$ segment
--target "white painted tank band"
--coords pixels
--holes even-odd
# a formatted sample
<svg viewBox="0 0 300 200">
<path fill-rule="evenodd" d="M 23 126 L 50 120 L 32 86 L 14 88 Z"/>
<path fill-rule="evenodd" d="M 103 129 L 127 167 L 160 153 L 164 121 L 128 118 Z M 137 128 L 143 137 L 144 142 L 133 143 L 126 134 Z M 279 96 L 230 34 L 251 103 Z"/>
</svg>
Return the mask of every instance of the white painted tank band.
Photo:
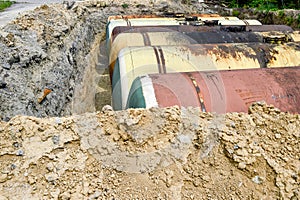
<svg viewBox="0 0 300 200">
<path fill-rule="evenodd" d="M 124 55 L 129 53 L 126 51 L 124 52 L 125 49 L 121 49 L 119 53 L 118 60 L 119 58 L 119 63 L 120 79 L 122 98 L 122 109 L 126 109 L 126 107 L 129 91 L 128 84 L 127 71 L 125 57 Z"/>
<path fill-rule="evenodd" d="M 154 89 L 152 79 L 147 75 L 144 76 L 140 78 L 142 79 L 140 79 L 143 91 L 143 93 L 146 105 L 146 108 L 157 107 L 158 107 L 158 103 L 156 98 Z"/>
</svg>

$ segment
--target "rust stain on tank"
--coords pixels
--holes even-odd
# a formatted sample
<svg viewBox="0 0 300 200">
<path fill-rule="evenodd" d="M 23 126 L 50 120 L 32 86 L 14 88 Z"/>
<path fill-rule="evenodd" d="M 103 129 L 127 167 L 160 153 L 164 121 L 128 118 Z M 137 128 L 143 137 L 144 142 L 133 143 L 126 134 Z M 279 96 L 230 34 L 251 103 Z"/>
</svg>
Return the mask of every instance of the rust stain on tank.
<svg viewBox="0 0 300 200">
<path fill-rule="evenodd" d="M 264 101 L 277 107 L 283 111 L 287 111 L 295 113 L 300 113 L 300 89 L 299 85 L 300 77 L 300 67 L 285 67 L 281 68 L 273 68 L 247 69 L 241 70 L 206 72 L 189 72 L 188 74 L 192 76 L 201 90 L 207 111 L 212 112 L 247 112 L 250 104 L 259 101 Z M 172 88 L 173 96 L 177 98 L 168 100 L 164 99 L 165 102 L 179 102 L 181 106 L 195 106 L 195 104 L 183 104 L 186 98 L 190 99 L 189 102 L 199 102 L 198 97 L 194 92 L 195 88 L 193 84 L 184 83 L 184 80 L 179 77 L 184 77 L 188 73 L 174 73 L 170 74 L 149 75 L 152 79 L 153 84 L 156 84 L 165 88 Z M 159 101 L 166 94 L 155 87 L 155 93 Z M 188 95 L 180 97 L 185 99 L 178 99 L 183 91 Z M 219 110 L 215 110 L 218 105 Z M 223 98 L 221 98 L 220 93 L 221 93 Z M 185 91 L 191 91 L 188 93 Z"/>
<path fill-rule="evenodd" d="M 127 19 L 142 18 L 157 18 L 162 16 L 154 15 L 117 15 L 115 16 L 110 16 L 108 17 L 108 21 L 112 20 L 121 19 Z"/>
</svg>

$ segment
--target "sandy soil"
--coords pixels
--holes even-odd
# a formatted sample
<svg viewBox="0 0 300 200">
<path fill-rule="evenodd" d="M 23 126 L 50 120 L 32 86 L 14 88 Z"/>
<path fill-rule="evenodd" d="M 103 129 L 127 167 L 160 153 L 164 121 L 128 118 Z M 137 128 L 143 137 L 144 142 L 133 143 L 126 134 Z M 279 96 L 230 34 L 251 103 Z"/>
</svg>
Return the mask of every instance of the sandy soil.
<svg viewBox="0 0 300 200">
<path fill-rule="evenodd" d="M 299 199 L 299 176 L 300 164 L 299 160 L 300 116 L 284 113 L 272 107 L 261 104 L 250 107 L 250 114 L 233 113 L 224 115 L 205 114 L 196 109 L 181 109 L 175 108 L 143 110 L 131 110 L 120 112 L 115 112 L 106 107 L 103 112 L 92 113 L 64 118 L 54 118 L 44 119 L 22 116 L 15 117 L 9 122 L 1 122 L 0 131 L 1 136 L 0 149 L 0 199 L 185 199 Z"/>
</svg>

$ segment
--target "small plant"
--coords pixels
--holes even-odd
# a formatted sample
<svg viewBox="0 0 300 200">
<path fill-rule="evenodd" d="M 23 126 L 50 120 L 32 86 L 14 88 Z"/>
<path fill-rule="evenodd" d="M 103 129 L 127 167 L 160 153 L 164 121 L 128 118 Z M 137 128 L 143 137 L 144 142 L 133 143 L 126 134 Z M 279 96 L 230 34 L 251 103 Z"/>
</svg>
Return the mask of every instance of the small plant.
<svg viewBox="0 0 300 200">
<path fill-rule="evenodd" d="M 14 3 L 10 1 L 6 1 L 0 0 L 0 11 L 4 10 L 4 9 L 9 7 Z"/>
<path fill-rule="evenodd" d="M 280 18 L 283 18 L 284 16 L 285 15 L 283 10 L 280 10 L 278 14 Z"/>
<path fill-rule="evenodd" d="M 233 16 L 238 17 L 240 13 L 238 10 L 233 10 L 232 13 Z"/>
<path fill-rule="evenodd" d="M 288 26 L 292 25 L 294 21 L 293 17 L 289 16 L 288 15 L 285 19 L 286 23 Z"/>
<path fill-rule="evenodd" d="M 125 9 L 129 7 L 129 5 L 125 3 L 120 6 L 124 7 L 122 8 Z"/>
</svg>

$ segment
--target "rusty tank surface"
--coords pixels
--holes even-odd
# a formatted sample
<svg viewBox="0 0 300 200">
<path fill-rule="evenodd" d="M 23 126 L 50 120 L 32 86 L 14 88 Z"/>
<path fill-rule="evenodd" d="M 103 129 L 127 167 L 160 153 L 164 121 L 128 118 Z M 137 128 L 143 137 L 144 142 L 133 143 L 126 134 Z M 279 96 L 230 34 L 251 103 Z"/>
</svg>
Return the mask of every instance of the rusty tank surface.
<svg viewBox="0 0 300 200">
<path fill-rule="evenodd" d="M 119 35 L 112 43 L 109 57 L 109 68 L 110 74 L 112 77 L 113 70 L 117 57 L 117 56 L 121 49 L 132 46 L 151 46 L 164 45 L 162 46 L 171 45 L 178 45 L 201 44 L 229 43 L 241 43 L 260 42 L 264 42 L 264 36 L 260 35 L 253 32 L 235 32 L 213 31 L 201 32 L 188 32 L 184 33 L 176 32 L 155 32 L 131 33 L 123 33 Z"/>
<path fill-rule="evenodd" d="M 172 18 L 165 17 L 161 17 L 135 18 L 131 18 L 111 19 L 109 20 L 106 27 L 106 38 L 109 43 L 108 44 L 108 48 L 112 40 L 112 32 L 115 27 L 120 26 L 160 26 L 181 25 L 204 25 L 212 21 L 214 25 L 218 25 L 219 20 L 220 21 L 224 22 L 223 23 L 231 21 L 230 25 L 231 24 L 235 24 L 239 25 L 243 22 L 243 25 L 247 25 L 246 20 L 240 20 L 236 17 L 214 17 L 210 16 L 206 17 L 197 17 L 196 15 L 195 20 L 191 20 L 183 17 L 182 18 L 170 17 Z M 248 25 L 252 24 L 255 25 L 261 24 L 260 22 L 256 20 L 248 20 Z M 252 22 L 256 21 L 256 23 Z"/>
<path fill-rule="evenodd" d="M 183 18 L 187 21 L 194 21 L 203 19 L 220 19 L 222 20 L 226 18 L 227 17 L 221 17 L 220 15 L 216 14 L 195 13 L 193 14 L 176 13 L 170 12 L 165 12 L 164 14 L 158 15 L 119 15 L 109 16 L 107 20 L 107 22 L 118 19 L 130 19 L 145 18 L 143 19 L 152 18 L 163 18 L 161 17 L 168 18 Z M 233 19 L 237 20 L 239 18 L 233 17 L 230 18 Z M 228 17 L 227 19 L 229 19 Z"/>
<path fill-rule="evenodd" d="M 230 44 L 204 44 L 173 46 L 158 46 L 136 47 L 128 47 L 121 50 L 119 54 L 113 71 L 112 82 L 113 95 L 112 96 L 114 110 L 125 109 L 130 88 L 134 79 L 139 76 L 147 74 L 158 73 L 187 72 L 197 71 L 226 70 L 257 68 L 271 68 L 291 66 L 300 66 L 300 48 L 299 43 L 289 43 L 280 45 L 276 44 L 254 43 L 234 43 Z"/>
<path fill-rule="evenodd" d="M 291 32 L 287 33 L 279 32 L 233 32 L 215 31 L 211 31 L 204 32 L 188 32 L 184 33 L 176 32 L 153 32 L 131 33 L 123 33 L 119 35 L 114 41 L 111 46 L 109 58 L 109 69 L 111 77 L 117 56 L 120 50 L 126 47 L 135 46 L 152 46 L 163 45 L 161 46 L 170 45 L 178 45 L 201 44 L 207 44 L 230 43 L 271 43 L 275 44 L 284 43 L 291 41 L 295 41 L 296 42 L 300 41 L 299 32 Z"/>
<path fill-rule="evenodd" d="M 171 26 L 150 26 L 152 27 L 146 26 L 118 26 L 113 29 L 112 34 L 112 40 L 114 40 L 118 34 L 123 33 L 133 33 L 154 32 L 170 32 L 174 31 L 179 32 L 204 32 L 221 31 L 221 27 L 219 26 L 203 26 L 183 25 L 175 25 Z M 293 30 L 292 28 L 286 25 L 254 25 L 252 26 L 246 26 L 246 30 L 244 31 L 263 32 L 277 31 L 282 32 L 292 32 Z"/>
<path fill-rule="evenodd" d="M 263 101 L 276 107 L 285 112 L 300 113 L 300 67 L 289 67 L 285 68 L 273 68 L 234 70 L 199 72 L 173 73 L 167 74 L 152 74 L 139 77 L 135 80 L 131 87 L 126 108 L 138 108 L 167 107 L 177 105 L 181 107 L 198 107 L 204 112 L 214 112 L 218 113 L 237 112 L 248 112 L 248 107 L 253 103 Z"/>
</svg>

